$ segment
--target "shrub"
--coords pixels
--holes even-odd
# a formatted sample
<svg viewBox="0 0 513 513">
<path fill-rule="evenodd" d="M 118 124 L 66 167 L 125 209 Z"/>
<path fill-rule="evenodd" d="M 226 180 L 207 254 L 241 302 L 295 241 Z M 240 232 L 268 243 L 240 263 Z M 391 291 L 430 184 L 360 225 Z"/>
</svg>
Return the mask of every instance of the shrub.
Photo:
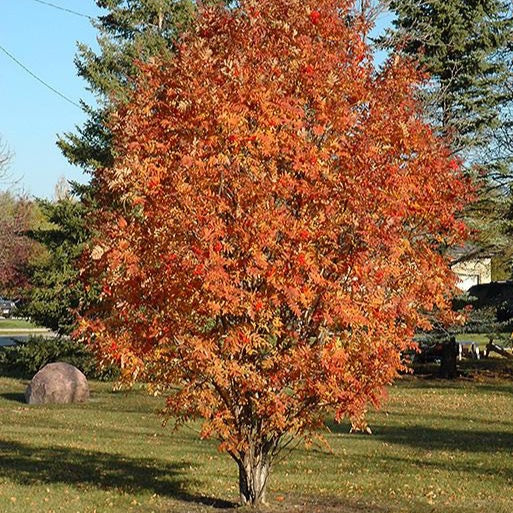
<svg viewBox="0 0 513 513">
<path fill-rule="evenodd" d="M 100 367 L 93 353 L 83 344 L 64 337 L 54 338 L 37 337 L 30 337 L 27 341 L 19 342 L 15 345 L 0 348 L 0 370 L 5 374 L 14 375 L 25 378 L 30 378 L 39 370 L 47 364 L 58 361 L 66 362 L 78 368 L 89 378 L 106 380 L 113 379 L 117 376 L 117 370 L 113 367 Z"/>
</svg>

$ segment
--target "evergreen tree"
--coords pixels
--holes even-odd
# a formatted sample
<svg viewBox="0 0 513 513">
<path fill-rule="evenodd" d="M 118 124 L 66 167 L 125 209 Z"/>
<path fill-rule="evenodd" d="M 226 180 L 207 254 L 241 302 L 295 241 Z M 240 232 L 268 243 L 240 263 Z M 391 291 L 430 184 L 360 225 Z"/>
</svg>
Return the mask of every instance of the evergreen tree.
<svg viewBox="0 0 513 513">
<path fill-rule="evenodd" d="M 112 161 L 110 134 L 106 124 L 113 100 L 119 101 L 125 98 L 137 71 L 136 61 L 147 61 L 155 56 L 172 52 L 178 36 L 185 28 L 194 10 L 194 0 L 96 0 L 98 7 L 108 10 L 93 23 L 98 31 L 99 54 L 84 44 L 79 44 L 77 56 L 75 60 L 79 75 L 87 81 L 89 90 L 95 95 L 98 103 L 97 107 L 83 105 L 89 119 L 74 133 L 66 133 L 58 142 L 61 149 L 70 162 L 91 171 L 100 166 L 109 166 Z"/>
<path fill-rule="evenodd" d="M 508 136 L 513 125 L 512 111 L 513 97 L 511 86 L 513 79 L 511 44 L 513 40 L 512 2 L 500 0 L 392 0 L 389 5 L 396 15 L 393 28 L 382 41 L 387 47 L 400 45 L 403 52 L 419 59 L 431 78 L 423 93 L 428 115 L 441 132 L 451 138 L 454 153 L 464 159 L 480 188 L 480 199 L 467 212 L 467 222 L 480 233 L 480 245 L 486 250 L 503 248 L 509 244 L 505 236 L 506 206 L 509 194 L 507 183 L 513 176 L 513 148 L 508 145 Z"/>
<path fill-rule="evenodd" d="M 46 220 L 40 228 L 29 233 L 30 237 L 44 246 L 46 250 L 46 256 L 34 262 L 29 269 L 29 273 L 31 285 L 27 303 L 23 311 L 37 323 L 47 327 L 61 334 L 69 334 L 75 325 L 74 312 L 87 295 L 83 286 L 77 278 L 75 262 L 79 257 L 89 236 L 84 217 L 86 209 L 82 203 L 71 198 L 64 198 L 54 202 L 39 200 L 38 205 Z"/>
<path fill-rule="evenodd" d="M 417 57 L 433 79 L 427 95 L 431 108 L 430 113 L 444 132 L 452 138 L 454 151 L 459 152 L 488 146 L 490 130 L 499 130 L 507 121 L 503 119 L 501 108 L 509 98 L 507 87 L 512 74 L 511 64 L 505 57 L 504 53 L 513 37 L 513 21 L 510 10 L 510 2 L 498 0 L 391 0 L 391 9 L 398 15 L 394 22 L 395 30 L 389 34 L 388 42 L 397 42 L 399 38 L 403 45 L 403 52 Z"/>
<path fill-rule="evenodd" d="M 93 22 L 98 31 L 99 53 L 84 44 L 78 44 L 78 53 L 75 61 L 79 75 L 87 81 L 88 89 L 96 96 L 97 106 L 82 105 L 88 117 L 84 125 L 62 136 L 57 143 L 70 162 L 83 168 L 86 172 L 91 173 L 98 168 L 111 166 L 113 160 L 111 137 L 107 124 L 112 104 L 126 98 L 137 73 L 137 61 L 147 62 L 156 56 L 162 57 L 174 51 L 177 38 L 187 28 L 195 9 L 195 0 L 96 0 L 97 5 L 106 12 Z M 90 236 L 84 218 L 94 206 L 89 200 L 94 183 L 73 188 L 73 193 L 81 199 L 77 201 L 68 199 L 54 203 L 41 202 L 54 229 L 31 234 L 48 249 L 49 257 L 45 263 L 31 269 L 34 289 L 26 309 L 37 322 L 63 333 L 70 333 L 74 322 L 72 312 L 85 297 L 84 288 L 77 286 L 78 278 L 75 261 L 81 253 L 83 246 Z"/>
</svg>

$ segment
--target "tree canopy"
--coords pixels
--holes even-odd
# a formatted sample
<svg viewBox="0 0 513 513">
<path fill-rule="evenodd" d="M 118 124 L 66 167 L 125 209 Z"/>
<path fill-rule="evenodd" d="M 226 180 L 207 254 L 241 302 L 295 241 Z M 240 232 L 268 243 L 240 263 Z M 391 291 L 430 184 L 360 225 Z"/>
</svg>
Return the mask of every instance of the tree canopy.
<svg viewBox="0 0 513 513">
<path fill-rule="evenodd" d="M 322 423 L 327 412 L 334 411 L 337 419 L 361 412 L 369 402 L 376 403 L 402 366 L 400 352 L 411 346 L 414 329 L 429 326 L 428 313 L 450 316 L 450 294 L 455 279 L 440 248 L 460 243 L 467 230 L 456 216 L 466 201 L 468 186 L 446 143 L 422 119 L 415 97 L 420 81 L 416 70 L 398 55 L 378 72 L 365 39 L 369 27 L 366 19 L 353 14 L 350 0 L 243 0 L 233 7 L 205 6 L 177 46 L 176 54 L 140 64 L 133 91 L 117 108 L 108 125 L 113 137 L 113 165 L 95 171 L 97 210 L 90 215 L 98 234 L 86 256 L 86 273 L 101 283 L 100 306 L 81 322 L 81 329 L 104 360 L 118 362 L 127 380 L 142 378 L 167 397 L 166 412 L 180 423 L 198 417 L 204 419 L 202 437 L 217 437 L 239 467 L 241 500 L 246 503 L 263 502 L 272 460 L 291 436 L 308 436 Z"/>
</svg>

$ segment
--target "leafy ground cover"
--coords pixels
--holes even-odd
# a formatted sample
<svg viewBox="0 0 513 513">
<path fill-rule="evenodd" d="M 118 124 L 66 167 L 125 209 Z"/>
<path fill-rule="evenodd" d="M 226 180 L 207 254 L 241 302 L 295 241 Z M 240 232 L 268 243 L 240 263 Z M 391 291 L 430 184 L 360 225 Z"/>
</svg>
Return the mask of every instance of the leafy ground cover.
<svg viewBox="0 0 513 513">
<path fill-rule="evenodd" d="M 299 447 L 277 466 L 272 477 L 269 511 L 280 513 L 296 512 L 361 513 L 423 512 L 466 513 L 483 512 L 508 513 L 513 510 L 513 383 L 501 380 L 439 382 L 408 377 L 392 387 L 382 410 L 368 415 L 374 435 L 348 435 L 348 425 L 331 425 L 326 437 L 333 451 L 317 445 L 310 449 Z M 236 469 L 227 456 L 218 452 L 214 442 L 197 440 L 194 426 L 177 431 L 162 427 L 155 413 L 162 401 L 148 396 L 142 391 L 114 392 L 110 383 L 92 382 L 92 400 L 85 405 L 30 407 L 22 402 L 26 381 L 0 377 L 0 511 L 7 513 L 54 512 L 87 513 L 100 512 L 211 513 L 233 510 L 237 500 Z"/>
</svg>

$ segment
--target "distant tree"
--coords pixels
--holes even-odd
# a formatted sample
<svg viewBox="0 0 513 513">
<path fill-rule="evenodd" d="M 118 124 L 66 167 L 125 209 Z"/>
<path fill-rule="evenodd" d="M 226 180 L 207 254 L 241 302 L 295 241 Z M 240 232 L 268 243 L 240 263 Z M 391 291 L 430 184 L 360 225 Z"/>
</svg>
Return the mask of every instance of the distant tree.
<svg viewBox="0 0 513 513">
<path fill-rule="evenodd" d="M 9 165 L 12 159 L 12 155 L 6 143 L 5 143 L 0 136 L 0 184 L 6 181 L 8 177 L 8 173 Z"/>
<path fill-rule="evenodd" d="M 429 327 L 428 312 L 450 315 L 449 295 L 455 280 L 439 247 L 461 243 L 466 228 L 454 217 L 465 202 L 467 185 L 444 143 L 421 118 L 414 96 L 419 84 L 416 71 L 398 56 L 377 72 L 366 39 L 367 21 L 351 14 L 354 3 L 348 0 L 243 0 L 230 8 L 204 8 L 190 32 L 181 39 L 176 55 L 141 65 L 132 95 L 118 106 L 110 125 L 113 141 L 114 164 L 95 172 L 97 210 L 91 213 L 97 235 L 88 253 L 87 270 L 101 285 L 100 303 L 80 325 L 103 360 L 118 362 L 126 380 L 142 379 L 167 396 L 166 412 L 180 423 L 199 417 L 203 419 L 202 437 L 216 436 L 238 466 L 241 502 L 255 504 L 263 502 L 273 460 L 292 437 L 311 436 L 329 412 L 357 417 L 369 402 L 376 403 L 402 366 L 400 352 L 411 346 L 416 327 Z"/>
<path fill-rule="evenodd" d="M 10 158 L 9 154 L 4 144 L 0 142 L 0 169 L 3 171 L 7 166 L 9 162 Z"/>
<path fill-rule="evenodd" d="M 63 176 L 61 176 L 56 184 L 54 188 L 54 197 L 55 201 L 60 201 L 70 199 L 72 195 L 70 182 Z"/>
<path fill-rule="evenodd" d="M 31 228 L 35 219 L 33 205 L 27 198 L 17 196 L 9 192 L 0 192 L 0 295 L 8 295 L 12 297 L 19 297 L 27 284 L 26 277 L 26 271 L 29 261 L 37 254 L 37 245 L 26 236 L 26 231 Z"/>
</svg>

